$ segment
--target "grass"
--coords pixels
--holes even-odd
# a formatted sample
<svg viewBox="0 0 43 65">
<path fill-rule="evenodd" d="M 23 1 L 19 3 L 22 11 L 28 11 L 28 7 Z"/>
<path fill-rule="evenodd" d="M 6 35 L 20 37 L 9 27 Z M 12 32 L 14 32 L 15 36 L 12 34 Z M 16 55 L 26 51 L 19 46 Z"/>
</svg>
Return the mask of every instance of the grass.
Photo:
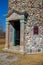
<svg viewBox="0 0 43 65">
<path fill-rule="evenodd" d="M 18 57 L 18 61 L 14 62 L 13 62 L 9 65 L 13 65 L 11 64 L 16 65 L 43 65 L 43 54 L 36 54 L 26 55 L 18 54 L 14 54 Z"/>
<path fill-rule="evenodd" d="M 13 62 L 9 62 L 11 63 L 8 65 L 43 65 L 43 54 L 28 54 L 30 55 L 24 54 L 26 55 L 15 53 L 16 54 L 13 53 L 9 53 L 12 54 L 8 57 L 11 58 L 14 56 L 12 56 L 13 54 L 18 57 L 18 60 Z M 4 51 L 1 50 L 4 48 L 5 40 L 6 39 L 1 39 L 0 48 L 0 53 Z M 10 56 L 11 56 L 12 57 L 10 57 Z"/>
<path fill-rule="evenodd" d="M 0 52 L 4 52 L 1 50 L 4 48 L 5 42 L 5 38 L 1 38 L 3 39 L 0 39 Z"/>
</svg>

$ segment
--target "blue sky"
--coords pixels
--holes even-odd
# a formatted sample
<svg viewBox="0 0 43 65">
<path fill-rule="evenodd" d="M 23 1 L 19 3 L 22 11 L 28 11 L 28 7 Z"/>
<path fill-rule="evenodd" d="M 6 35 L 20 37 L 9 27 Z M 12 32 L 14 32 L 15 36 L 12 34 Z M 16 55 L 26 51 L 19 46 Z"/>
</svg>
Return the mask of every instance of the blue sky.
<svg viewBox="0 0 43 65">
<path fill-rule="evenodd" d="M 4 15 L 8 13 L 8 0 L 0 0 L 0 24 L 2 28 L 3 26 L 3 31 L 6 31 L 6 17 Z"/>
</svg>

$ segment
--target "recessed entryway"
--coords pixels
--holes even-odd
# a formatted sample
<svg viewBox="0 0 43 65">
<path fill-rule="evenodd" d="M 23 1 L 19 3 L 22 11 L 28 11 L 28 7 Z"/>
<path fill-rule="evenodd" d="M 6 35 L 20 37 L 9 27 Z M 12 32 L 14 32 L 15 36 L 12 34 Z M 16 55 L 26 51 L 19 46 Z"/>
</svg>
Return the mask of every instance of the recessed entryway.
<svg viewBox="0 0 43 65">
<path fill-rule="evenodd" d="M 12 33 L 13 31 L 15 32 L 11 35 L 9 36 L 12 38 L 11 36 L 14 35 L 13 37 L 14 41 L 13 42 L 14 46 L 20 45 L 20 20 L 13 20 L 9 21 L 11 25 L 12 27 L 13 25 L 13 29 Z M 10 28 L 11 28 L 11 27 L 10 26 Z"/>
<path fill-rule="evenodd" d="M 20 45 L 20 21 L 18 20 L 17 19 L 14 23 L 14 44 L 15 46 Z"/>
</svg>

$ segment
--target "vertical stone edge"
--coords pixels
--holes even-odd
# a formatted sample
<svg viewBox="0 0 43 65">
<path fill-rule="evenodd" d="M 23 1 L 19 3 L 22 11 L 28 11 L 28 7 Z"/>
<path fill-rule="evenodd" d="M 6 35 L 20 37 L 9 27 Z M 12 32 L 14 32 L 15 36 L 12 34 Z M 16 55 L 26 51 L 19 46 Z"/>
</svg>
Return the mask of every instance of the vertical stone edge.
<svg viewBox="0 0 43 65">
<path fill-rule="evenodd" d="M 5 49 L 8 49 L 9 47 L 9 23 L 10 22 L 6 21 L 6 40 L 5 45 Z"/>
<path fill-rule="evenodd" d="M 24 42 L 24 20 L 20 20 L 20 46 L 23 46 Z"/>
</svg>

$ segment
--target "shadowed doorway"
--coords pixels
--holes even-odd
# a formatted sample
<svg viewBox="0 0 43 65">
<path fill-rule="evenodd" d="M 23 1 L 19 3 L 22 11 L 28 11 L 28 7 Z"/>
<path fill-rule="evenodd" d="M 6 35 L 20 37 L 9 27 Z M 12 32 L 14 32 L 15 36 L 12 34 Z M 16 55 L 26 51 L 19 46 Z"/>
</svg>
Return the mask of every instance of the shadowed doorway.
<svg viewBox="0 0 43 65">
<path fill-rule="evenodd" d="M 20 45 L 20 21 L 18 20 L 17 19 L 14 23 L 14 44 L 15 46 Z"/>
<path fill-rule="evenodd" d="M 14 30 L 14 46 L 20 45 L 20 20 L 13 20 L 9 21 L 12 26 L 13 26 Z M 12 33 L 11 37 L 13 35 Z M 13 32 L 13 31 L 12 30 L 12 32 Z"/>
</svg>

